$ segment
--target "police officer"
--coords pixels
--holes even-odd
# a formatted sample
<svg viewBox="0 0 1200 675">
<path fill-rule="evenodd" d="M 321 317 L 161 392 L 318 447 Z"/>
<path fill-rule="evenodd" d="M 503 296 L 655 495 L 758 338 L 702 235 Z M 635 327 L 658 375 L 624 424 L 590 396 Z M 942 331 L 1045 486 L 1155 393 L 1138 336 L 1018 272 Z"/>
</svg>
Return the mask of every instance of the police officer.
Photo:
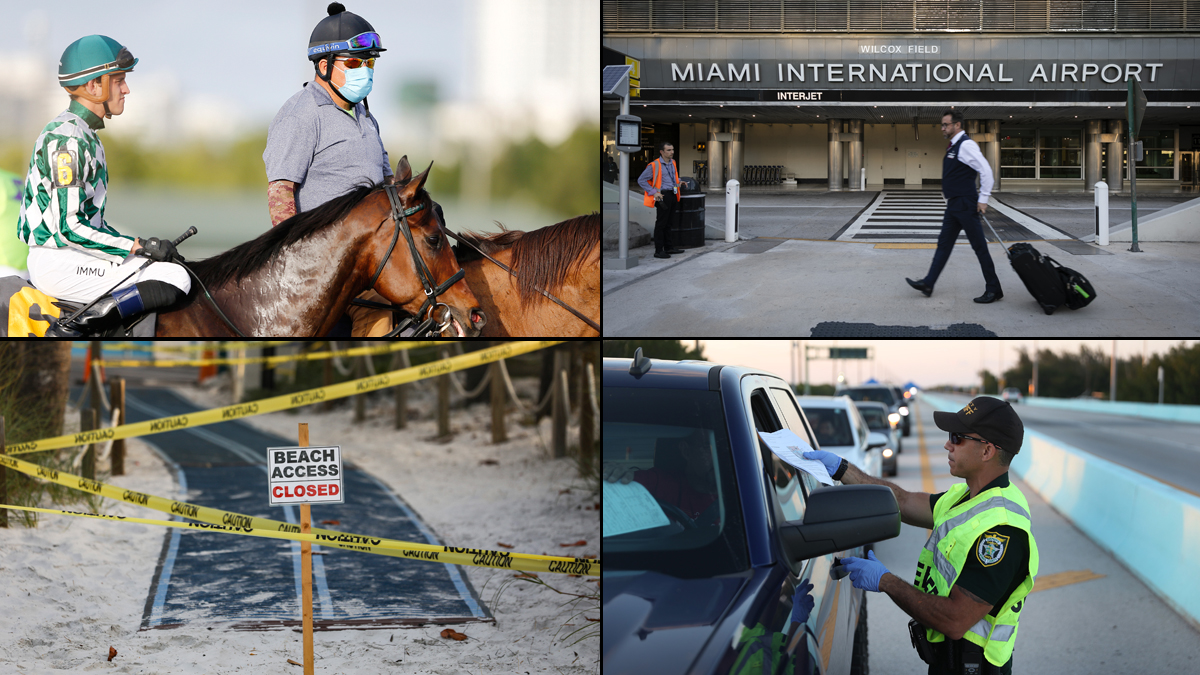
<svg viewBox="0 0 1200 675">
<path fill-rule="evenodd" d="M 107 329 L 142 313 L 169 306 L 184 298 L 190 289 L 190 276 L 183 266 L 169 262 L 177 257 L 172 241 L 153 237 L 143 240 L 120 233 L 104 220 L 108 174 L 104 149 L 96 132 L 104 128 L 104 118 L 122 114 L 129 89 L 125 78 L 138 61 L 118 41 L 103 35 L 88 35 L 68 45 L 59 62 L 59 83 L 71 95 L 71 105 L 44 128 L 35 144 L 25 182 L 17 235 L 29 246 L 28 267 L 30 282 L 39 290 L 63 300 L 89 303 L 129 275 L 134 275 L 96 303 L 69 324 L 51 324 L 45 336 L 75 336 Z M 155 261 L 147 265 L 135 255 Z"/>
<path fill-rule="evenodd" d="M 965 232 L 981 266 L 986 285 L 984 294 L 973 299 L 978 303 L 990 303 L 1003 298 L 1003 293 L 987 245 L 979 216 L 986 212 L 988 199 L 993 185 L 993 175 L 976 142 L 970 139 L 962 129 L 963 116 L 959 110 L 949 110 L 942 116 L 941 131 L 949 142 L 943 165 L 942 189 L 947 205 L 935 255 L 927 276 L 919 282 L 906 278 L 907 283 L 927 296 L 931 295 L 934 286 L 952 251 L 960 231 Z M 976 194 L 975 181 L 978 176 L 981 190 Z"/>
<path fill-rule="evenodd" d="M 383 49 L 380 36 L 366 20 L 335 2 L 327 7 L 328 16 L 321 20 L 310 35 L 308 57 L 315 69 L 314 79 L 286 102 L 270 124 L 264 158 L 268 182 L 268 205 L 273 227 L 299 212 L 308 211 L 361 185 L 393 184 L 394 178 L 381 138 L 378 123 L 365 104 L 373 85 L 373 66 Z M 353 307 L 348 312 L 354 319 L 353 337 L 376 337 L 385 335 L 391 328 L 391 311 Z M 369 289 L 358 298 L 387 304 L 387 299 Z"/>
<path fill-rule="evenodd" d="M 843 557 L 854 587 L 885 593 L 914 620 L 909 628 L 931 673 L 1011 673 L 1013 649 L 1024 599 L 1032 589 L 1038 566 L 1038 552 L 1031 530 L 1029 505 L 1020 490 L 1009 482 L 1008 465 L 1023 443 L 1023 424 L 1008 402 L 989 397 L 977 397 L 956 413 L 934 412 L 936 426 L 950 433 L 946 448 L 951 474 L 966 480 L 939 494 L 909 492 L 889 482 L 866 475 L 834 453 L 819 450 L 804 453 L 805 458 L 821 460 L 833 478 L 849 484 L 867 483 L 888 486 L 895 494 L 904 523 L 933 530 L 919 556 L 915 582 L 911 585 L 889 572 L 870 551 L 867 558 Z"/>
</svg>

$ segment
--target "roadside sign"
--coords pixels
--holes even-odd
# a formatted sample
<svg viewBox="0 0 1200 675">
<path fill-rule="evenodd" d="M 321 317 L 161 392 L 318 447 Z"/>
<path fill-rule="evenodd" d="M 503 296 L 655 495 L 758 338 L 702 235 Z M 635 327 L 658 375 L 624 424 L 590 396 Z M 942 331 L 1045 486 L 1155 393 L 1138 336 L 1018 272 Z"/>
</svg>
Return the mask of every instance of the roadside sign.
<svg viewBox="0 0 1200 675">
<path fill-rule="evenodd" d="M 1148 101 L 1138 81 L 1131 77 L 1128 82 L 1129 88 L 1127 99 L 1127 106 L 1131 135 L 1136 137 L 1139 132 Z"/>
<path fill-rule="evenodd" d="M 630 115 L 617 115 L 616 120 L 617 127 L 616 140 L 616 149 L 622 152 L 633 153 L 641 150 L 641 121 L 639 117 Z"/>
<path fill-rule="evenodd" d="M 269 485 L 269 505 L 310 503 L 344 503 L 342 459 L 339 446 L 324 447 L 288 447 L 267 449 Z"/>
</svg>

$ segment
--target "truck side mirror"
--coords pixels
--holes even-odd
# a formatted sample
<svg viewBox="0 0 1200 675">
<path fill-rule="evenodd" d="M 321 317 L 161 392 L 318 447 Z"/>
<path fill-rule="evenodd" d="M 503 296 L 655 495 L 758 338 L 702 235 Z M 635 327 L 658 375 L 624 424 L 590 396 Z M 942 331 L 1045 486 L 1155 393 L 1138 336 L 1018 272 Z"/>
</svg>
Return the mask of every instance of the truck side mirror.
<svg viewBox="0 0 1200 675">
<path fill-rule="evenodd" d="M 790 560 L 798 561 L 845 550 L 898 536 L 902 527 L 898 504 L 890 488 L 878 485 L 851 485 L 820 488 L 810 494 L 803 520 L 786 522 L 780 529 L 782 547 Z"/>
</svg>

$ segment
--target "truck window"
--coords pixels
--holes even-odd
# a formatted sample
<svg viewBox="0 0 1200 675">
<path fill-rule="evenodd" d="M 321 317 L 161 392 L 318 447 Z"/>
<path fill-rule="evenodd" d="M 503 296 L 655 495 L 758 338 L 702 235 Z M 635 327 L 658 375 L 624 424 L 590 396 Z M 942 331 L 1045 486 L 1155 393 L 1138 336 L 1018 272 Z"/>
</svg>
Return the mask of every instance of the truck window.
<svg viewBox="0 0 1200 675">
<path fill-rule="evenodd" d="M 771 471 L 771 479 L 774 498 L 784 521 L 802 520 L 805 510 L 805 495 L 799 479 L 800 471 L 764 448 L 764 452 L 768 454 L 770 461 L 767 465 Z M 771 407 L 767 396 L 760 390 L 756 390 L 752 399 L 757 399 L 764 412 Z M 768 416 L 774 421 L 773 428 L 766 431 L 776 431 L 784 427 L 777 422 L 773 412 Z M 787 421 L 787 410 L 781 406 L 775 406 Z M 774 396 L 778 390 L 771 389 L 771 395 Z M 806 431 L 800 438 L 808 438 Z M 785 391 L 778 392 L 787 395 Z"/>
</svg>

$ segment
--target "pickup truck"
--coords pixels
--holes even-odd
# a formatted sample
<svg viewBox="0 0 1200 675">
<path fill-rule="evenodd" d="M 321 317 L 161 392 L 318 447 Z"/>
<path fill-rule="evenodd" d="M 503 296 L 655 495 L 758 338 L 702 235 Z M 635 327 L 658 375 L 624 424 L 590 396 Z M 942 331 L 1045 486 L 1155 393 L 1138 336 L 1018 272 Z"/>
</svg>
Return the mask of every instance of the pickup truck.
<svg viewBox="0 0 1200 675">
<path fill-rule="evenodd" d="M 901 522 L 897 503 L 889 488 L 871 485 L 825 486 L 770 451 L 757 435 L 788 428 L 815 448 L 819 445 L 788 383 L 769 372 L 703 362 L 650 360 L 638 351 L 633 359 L 603 359 L 604 568 L 602 574 L 602 670 L 607 674 L 752 673 L 820 674 L 866 673 L 868 640 L 864 591 L 853 588 L 837 560 L 846 555 L 862 556 L 864 545 L 899 535 Z"/>
</svg>

